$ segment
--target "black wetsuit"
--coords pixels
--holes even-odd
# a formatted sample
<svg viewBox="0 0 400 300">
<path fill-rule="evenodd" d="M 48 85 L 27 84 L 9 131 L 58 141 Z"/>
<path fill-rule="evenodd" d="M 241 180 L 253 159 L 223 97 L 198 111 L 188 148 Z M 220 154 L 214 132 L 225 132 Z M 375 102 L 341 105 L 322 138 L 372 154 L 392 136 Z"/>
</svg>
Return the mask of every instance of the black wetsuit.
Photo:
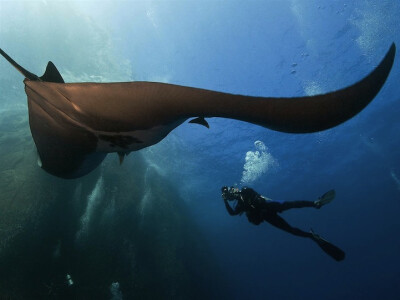
<svg viewBox="0 0 400 300">
<path fill-rule="evenodd" d="M 292 208 L 298 208 L 311 207 L 320 208 L 323 204 L 319 201 L 307 201 L 303 200 L 297 201 L 291 201 L 279 202 L 268 199 L 260 195 L 251 188 L 244 188 L 241 190 L 234 188 L 229 189 L 226 187 L 222 187 L 222 194 L 227 211 L 231 215 L 237 215 L 245 212 L 248 219 L 253 224 L 258 225 L 262 222 L 265 221 L 278 228 L 297 236 L 310 238 L 319 245 L 321 249 L 337 261 L 342 261 L 345 257 L 345 252 L 336 246 L 322 238 L 311 230 L 310 232 L 306 232 L 290 225 L 281 217 L 277 214 Z M 237 200 L 237 205 L 233 208 L 229 205 L 228 200 Z M 328 193 L 335 192 L 333 190 Z M 320 199 L 324 197 L 327 193 L 326 193 Z"/>
<path fill-rule="evenodd" d="M 267 199 L 256 192 L 253 189 L 244 187 L 240 192 L 240 190 L 236 193 L 232 194 L 233 199 L 231 197 L 229 200 L 238 200 L 236 205 L 233 209 L 225 198 L 223 199 L 227 210 L 230 215 L 237 215 L 245 212 L 249 222 L 258 225 L 264 220 L 274 226 L 297 236 L 308 237 L 312 237 L 312 233 L 301 230 L 290 225 L 280 216 L 278 214 L 286 210 L 294 208 L 316 207 L 314 201 L 307 201 L 303 200 L 297 201 L 290 201 L 280 202 Z"/>
</svg>

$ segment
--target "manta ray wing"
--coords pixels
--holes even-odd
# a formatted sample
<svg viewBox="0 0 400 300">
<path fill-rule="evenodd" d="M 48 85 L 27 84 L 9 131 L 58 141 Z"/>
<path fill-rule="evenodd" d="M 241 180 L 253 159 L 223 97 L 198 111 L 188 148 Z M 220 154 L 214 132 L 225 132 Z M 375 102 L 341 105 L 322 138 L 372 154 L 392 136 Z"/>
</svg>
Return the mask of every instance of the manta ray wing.
<svg viewBox="0 0 400 300">
<path fill-rule="evenodd" d="M 219 117 L 235 119 L 259 125 L 274 130 L 291 133 L 304 133 L 320 131 L 333 127 L 353 117 L 372 101 L 387 79 L 394 61 L 395 45 L 393 44 L 379 65 L 367 76 L 356 84 L 340 90 L 322 95 L 288 98 L 274 98 L 237 95 L 196 88 L 153 82 L 97 83 L 64 83 L 61 76 L 54 65 L 49 63 L 46 73 L 40 78 L 22 68 L 2 51 L 0 53 L 28 78 L 24 81 L 28 99 L 29 115 L 31 131 L 42 162 L 42 168 L 54 175 L 64 178 L 76 178 L 86 174 L 98 166 L 108 153 L 117 152 L 120 156 L 156 144 L 175 128 L 190 118 L 196 117 L 199 121 L 207 117 Z"/>
</svg>

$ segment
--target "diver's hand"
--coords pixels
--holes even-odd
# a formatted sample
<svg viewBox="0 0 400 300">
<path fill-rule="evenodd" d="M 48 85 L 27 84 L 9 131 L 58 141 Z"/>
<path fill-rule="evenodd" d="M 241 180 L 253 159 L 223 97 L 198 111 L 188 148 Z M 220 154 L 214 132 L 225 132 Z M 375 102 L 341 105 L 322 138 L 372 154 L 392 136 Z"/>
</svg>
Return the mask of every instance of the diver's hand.
<svg viewBox="0 0 400 300">
<path fill-rule="evenodd" d="M 225 200 L 227 196 L 228 188 L 227 186 L 223 186 L 221 189 L 222 195 L 221 193 L 221 197 Z"/>
</svg>

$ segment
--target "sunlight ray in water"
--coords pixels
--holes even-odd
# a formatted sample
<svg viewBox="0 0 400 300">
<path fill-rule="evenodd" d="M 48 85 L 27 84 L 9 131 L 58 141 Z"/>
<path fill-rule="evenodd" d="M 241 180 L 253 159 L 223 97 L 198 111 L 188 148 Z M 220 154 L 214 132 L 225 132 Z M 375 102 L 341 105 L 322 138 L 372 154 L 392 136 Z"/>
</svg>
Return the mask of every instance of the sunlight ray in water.
<svg viewBox="0 0 400 300">
<path fill-rule="evenodd" d="M 97 182 L 90 195 L 89 196 L 88 195 L 86 208 L 84 213 L 81 217 L 80 222 L 80 227 L 77 233 L 76 234 L 76 240 L 78 241 L 85 236 L 88 232 L 89 227 L 91 219 L 91 218 L 98 203 L 102 197 L 103 195 L 104 189 L 103 184 L 104 186 L 104 181 L 102 176 L 100 176 L 97 181 Z"/>
<path fill-rule="evenodd" d="M 399 191 L 400 191 L 400 180 L 394 171 L 395 170 L 391 170 L 390 173 L 390 174 L 396 185 Z"/>
</svg>

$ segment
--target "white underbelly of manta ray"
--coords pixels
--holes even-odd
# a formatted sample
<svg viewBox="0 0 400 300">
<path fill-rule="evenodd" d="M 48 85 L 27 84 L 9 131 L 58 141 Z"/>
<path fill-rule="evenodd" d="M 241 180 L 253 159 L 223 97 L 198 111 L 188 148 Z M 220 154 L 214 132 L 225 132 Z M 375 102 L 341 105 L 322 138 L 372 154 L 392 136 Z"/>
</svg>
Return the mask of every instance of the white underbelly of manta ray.
<svg viewBox="0 0 400 300">
<path fill-rule="evenodd" d="M 126 155 L 133 151 L 137 151 L 150 146 L 156 144 L 166 137 L 172 130 L 184 122 L 183 121 L 170 125 L 165 125 L 157 126 L 144 130 L 138 130 L 127 132 L 120 132 L 112 135 L 108 132 L 95 131 L 94 133 L 98 140 L 96 150 L 98 152 L 116 152 L 123 155 L 124 154 Z"/>
<path fill-rule="evenodd" d="M 189 122 L 209 126 L 204 118 L 219 117 L 235 119 L 255 124 L 274 130 L 289 133 L 311 133 L 334 127 L 353 117 L 368 105 L 376 96 L 386 81 L 394 61 L 396 48 L 393 43 L 388 52 L 378 66 L 368 75 L 358 82 L 345 88 L 325 94 L 305 97 L 279 98 L 238 95 L 176 85 L 151 82 L 93 83 L 65 83 L 62 77 L 53 63 L 49 61 L 44 75 L 40 77 L 26 70 L 0 49 L 0 54 L 16 68 L 25 78 L 25 90 L 28 97 L 29 117 L 30 128 L 42 163 L 42 168 L 49 173 L 62 178 L 78 178 L 90 172 L 98 166 L 108 153 L 117 152 L 120 156 L 121 162 L 125 154 L 159 143 L 170 132 L 189 118 L 196 118 Z"/>
</svg>

